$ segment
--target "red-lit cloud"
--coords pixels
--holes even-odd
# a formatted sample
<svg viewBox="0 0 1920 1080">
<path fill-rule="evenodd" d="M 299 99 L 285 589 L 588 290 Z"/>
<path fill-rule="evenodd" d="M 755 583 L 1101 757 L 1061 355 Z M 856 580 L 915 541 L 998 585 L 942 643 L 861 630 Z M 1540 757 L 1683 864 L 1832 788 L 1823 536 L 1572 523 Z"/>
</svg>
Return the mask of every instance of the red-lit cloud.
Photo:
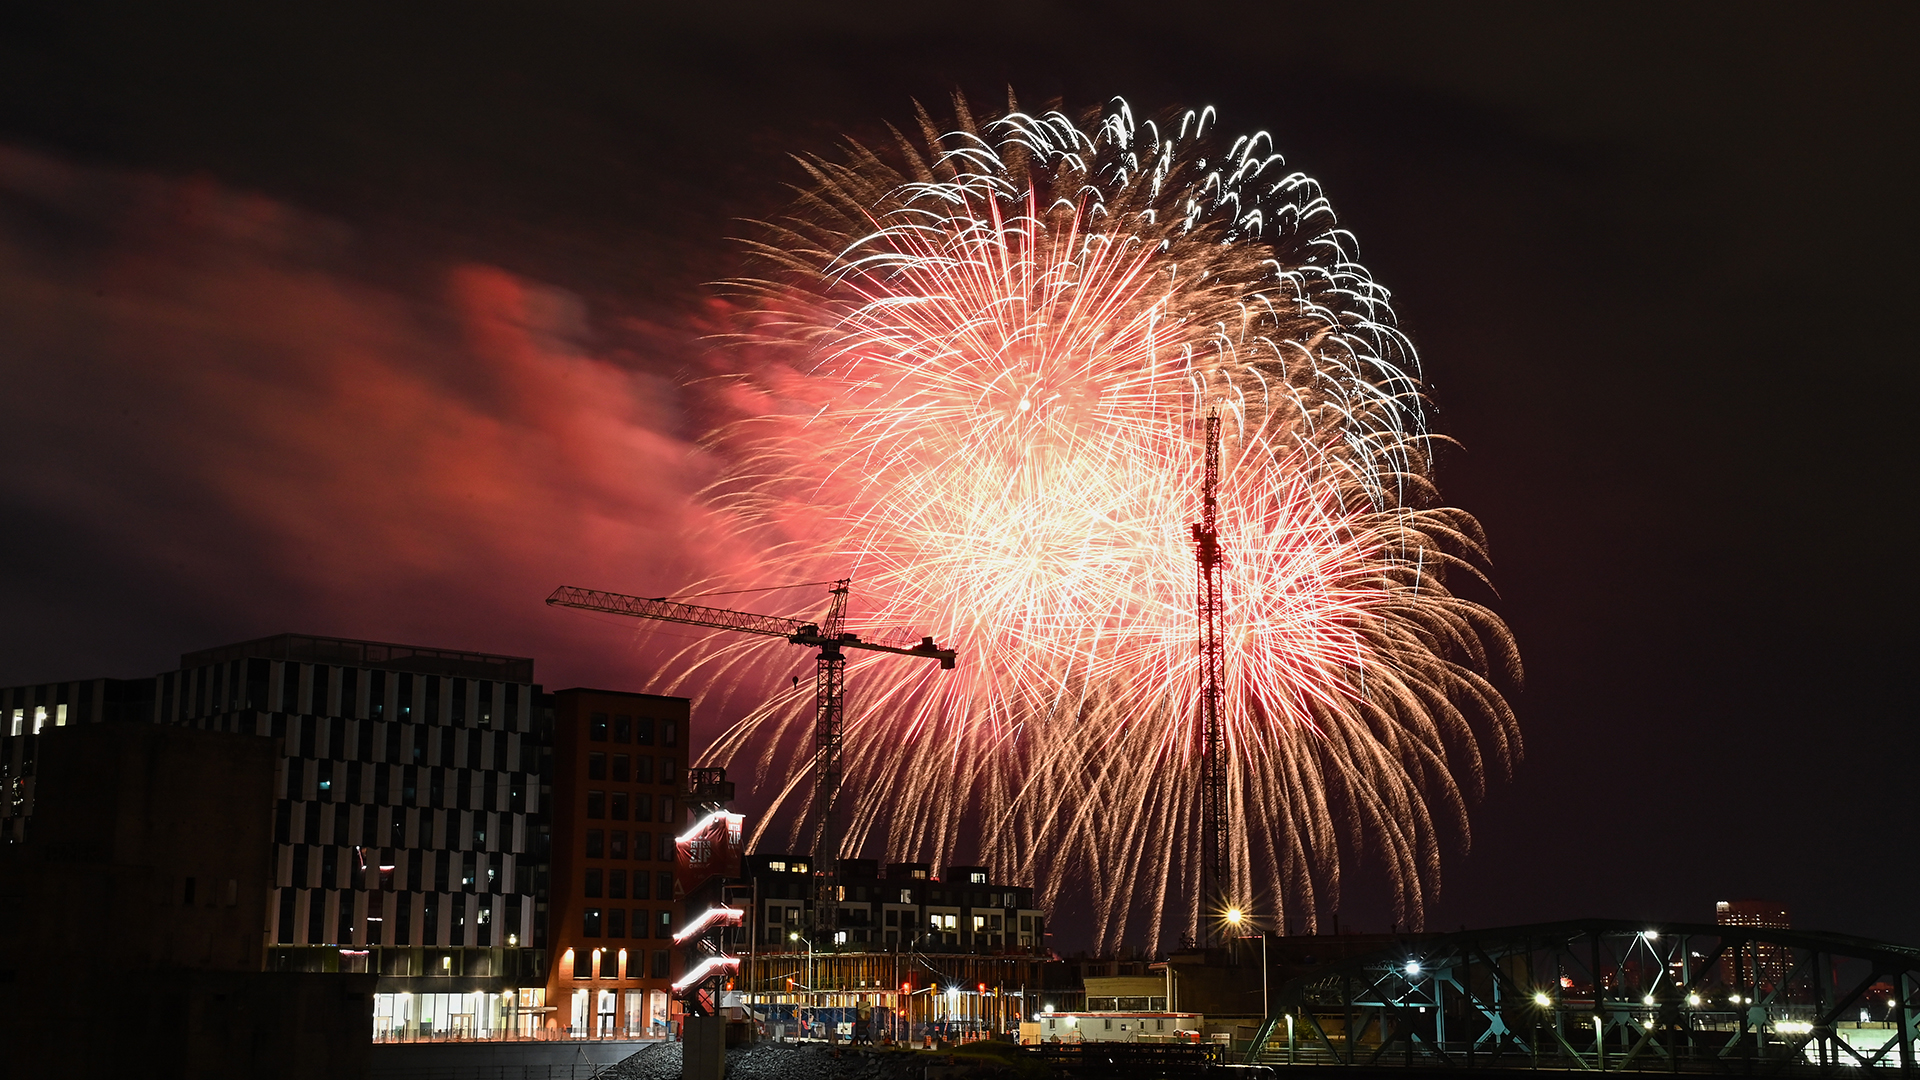
<svg viewBox="0 0 1920 1080">
<path fill-rule="evenodd" d="M 695 496 L 710 468 L 681 421 L 677 373 L 690 356 L 643 354 L 633 325 L 566 292 L 494 267 L 377 260 L 352 228 L 215 182 L 88 169 L 16 149 L 0 149 L 0 439 L 0 499 L 14 528 L 67 538 L 71 557 L 38 545 L 13 570 L 12 654 L 0 683 L 137 671 L 45 671 L 47 649 L 82 653 L 87 635 L 130 636 L 75 614 L 30 642 L 31 595 L 102 577 L 135 594 L 122 612 L 95 612 L 102 623 L 133 613 L 156 624 L 133 636 L 163 650 L 198 648 L 249 635 L 294 630 L 536 655 L 549 686 L 589 682 L 639 690 L 654 685 L 626 627 L 543 608 L 541 598 L 560 582 L 660 592 L 706 574 L 729 554 L 686 539 L 703 518 Z"/>
</svg>

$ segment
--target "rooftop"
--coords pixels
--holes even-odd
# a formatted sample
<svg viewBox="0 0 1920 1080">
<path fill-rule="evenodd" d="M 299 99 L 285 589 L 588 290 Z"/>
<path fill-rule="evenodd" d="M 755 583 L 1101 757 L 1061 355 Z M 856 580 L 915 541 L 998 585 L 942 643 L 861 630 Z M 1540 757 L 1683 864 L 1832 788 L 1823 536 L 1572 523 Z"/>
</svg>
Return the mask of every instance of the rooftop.
<svg viewBox="0 0 1920 1080">
<path fill-rule="evenodd" d="M 255 658 L 327 664 L 518 683 L 532 683 L 534 659 L 527 658 L 381 642 L 295 634 L 282 634 L 250 641 L 186 653 L 181 656 L 182 669 L 241 659 Z"/>
</svg>

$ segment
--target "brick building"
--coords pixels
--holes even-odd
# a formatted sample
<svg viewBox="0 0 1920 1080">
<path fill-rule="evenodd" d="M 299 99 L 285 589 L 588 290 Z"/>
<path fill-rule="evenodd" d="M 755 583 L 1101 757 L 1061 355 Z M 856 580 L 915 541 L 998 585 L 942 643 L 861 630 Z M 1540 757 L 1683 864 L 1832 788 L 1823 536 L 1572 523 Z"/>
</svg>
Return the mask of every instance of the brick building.
<svg viewBox="0 0 1920 1080">
<path fill-rule="evenodd" d="M 683 698 L 578 688 L 551 694 L 553 749 L 551 948 L 554 958 L 546 982 L 546 1000 L 554 1005 L 553 1019 L 578 1035 L 664 1035 L 679 1013 L 669 991 L 677 972 L 672 937 L 683 921 L 674 883 L 675 837 L 686 822 L 682 794 L 688 757 L 690 702 Z"/>
</svg>

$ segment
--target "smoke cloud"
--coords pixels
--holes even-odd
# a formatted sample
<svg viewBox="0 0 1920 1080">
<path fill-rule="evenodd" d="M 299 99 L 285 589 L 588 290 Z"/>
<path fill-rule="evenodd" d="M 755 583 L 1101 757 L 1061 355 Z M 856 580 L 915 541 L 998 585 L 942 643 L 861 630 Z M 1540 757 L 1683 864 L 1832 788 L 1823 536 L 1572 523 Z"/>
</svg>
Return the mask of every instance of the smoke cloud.
<svg viewBox="0 0 1920 1080">
<path fill-rule="evenodd" d="M 579 296 L 494 266 L 394 259 L 352 226 L 213 181 L 88 168 L 16 148 L 0 148 L 0 514 L 12 539 L 0 539 L 0 619 L 6 623 L 0 683 L 153 672 L 172 663 L 171 652 L 288 630 L 536 655 L 544 683 L 648 690 L 654 681 L 629 625 L 599 623 L 540 603 L 561 582 L 660 592 L 709 573 L 728 553 L 688 539 L 705 520 L 696 496 L 712 468 L 685 428 L 679 383 L 693 349 L 657 343 L 691 338 L 620 312 L 594 312 Z"/>
</svg>

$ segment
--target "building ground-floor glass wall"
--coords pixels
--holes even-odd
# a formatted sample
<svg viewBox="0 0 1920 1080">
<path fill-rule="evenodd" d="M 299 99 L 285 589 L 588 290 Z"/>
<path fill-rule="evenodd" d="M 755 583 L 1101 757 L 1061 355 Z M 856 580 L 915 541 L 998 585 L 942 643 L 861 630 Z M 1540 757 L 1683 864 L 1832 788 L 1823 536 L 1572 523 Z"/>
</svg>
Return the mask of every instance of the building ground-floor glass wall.
<svg viewBox="0 0 1920 1080">
<path fill-rule="evenodd" d="M 566 1034 L 576 1038 L 668 1038 L 672 1031 L 669 998 L 665 991 L 654 989 L 600 989 L 578 988 L 569 993 L 569 1026 Z"/>
<path fill-rule="evenodd" d="M 536 987 L 490 992 L 442 993 L 375 993 L 374 998 L 374 1039 L 378 1041 L 537 1039 L 545 1035 L 542 1025 L 546 1013 L 544 988 Z"/>
</svg>

